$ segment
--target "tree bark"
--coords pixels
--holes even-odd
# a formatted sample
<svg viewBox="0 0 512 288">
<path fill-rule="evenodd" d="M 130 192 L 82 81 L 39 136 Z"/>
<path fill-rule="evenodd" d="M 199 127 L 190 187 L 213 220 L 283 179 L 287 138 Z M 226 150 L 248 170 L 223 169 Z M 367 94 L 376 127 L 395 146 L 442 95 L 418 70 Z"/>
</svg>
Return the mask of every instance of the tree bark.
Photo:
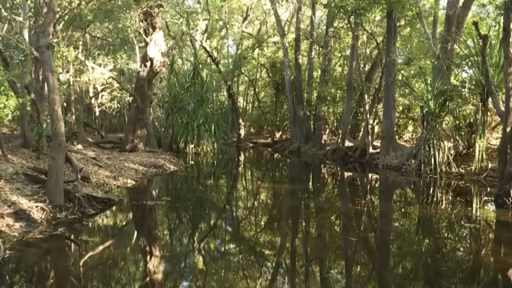
<svg viewBox="0 0 512 288">
<path fill-rule="evenodd" d="M 307 127 L 306 142 L 308 143 L 312 142 L 313 138 L 311 124 L 311 118 L 313 111 L 313 94 L 314 72 L 314 62 L 313 51 L 315 46 L 316 30 L 316 0 L 311 0 L 311 14 L 310 23 L 309 44 L 307 58 L 307 68 L 306 91 L 306 117 Z"/>
<path fill-rule="evenodd" d="M 144 149 L 147 134 L 147 130 L 150 120 L 151 107 L 153 100 L 153 93 L 159 75 L 165 70 L 167 62 L 167 49 L 161 23 L 161 19 L 159 9 L 156 5 L 149 5 L 141 9 L 139 17 L 141 22 L 144 26 L 143 33 L 145 41 L 145 51 L 141 57 L 140 64 L 134 88 L 134 94 L 129 107 L 128 119 L 125 130 L 121 150 L 128 152 L 140 151 Z"/>
<path fill-rule="evenodd" d="M 509 155 L 509 144 L 511 140 L 510 138 L 509 125 L 508 121 L 502 121 L 502 131 L 501 140 L 498 149 L 498 187 L 497 192 L 495 195 L 495 202 L 497 207 L 503 207 L 503 202 L 508 202 L 503 200 L 507 200 L 511 198 L 509 183 L 510 183 L 510 176 L 507 172 L 508 159 Z M 505 98 L 504 119 L 509 119 L 510 111 L 511 89 L 511 84 L 510 80 L 511 74 L 510 67 L 511 69 L 510 48 L 511 31 L 510 27 L 511 23 L 512 1 L 510 0 L 505 0 L 504 3 L 503 30 L 503 42 L 504 64 L 503 73 L 505 92 Z"/>
<path fill-rule="evenodd" d="M 317 95 L 315 119 L 314 122 L 314 143 L 316 148 L 321 148 L 323 144 L 323 138 L 325 117 L 323 115 L 325 107 L 327 95 L 327 91 L 329 82 L 330 72 L 332 61 L 332 52 L 335 16 L 336 16 L 334 8 L 330 7 L 328 10 L 327 15 L 323 48 L 321 69 L 319 81 L 319 86 Z"/>
<path fill-rule="evenodd" d="M 351 122 L 352 110 L 355 86 L 355 81 L 354 81 L 356 70 L 357 57 L 359 25 L 359 14 L 356 12 L 354 15 L 352 36 L 349 60 L 349 64 L 347 76 L 347 83 L 345 99 L 344 107 L 341 125 L 341 146 L 345 148 L 345 143 L 349 134 L 349 130 Z"/>
<path fill-rule="evenodd" d="M 385 156 L 390 155 L 397 144 L 395 129 L 396 117 L 396 78 L 397 56 L 397 13 L 392 7 L 388 7 L 388 10 L 386 14 L 386 38 L 385 59 L 384 82 L 384 93 L 383 116 L 382 124 L 381 147 L 381 155 Z"/>
<path fill-rule="evenodd" d="M 487 55 L 489 39 L 489 34 L 482 34 L 479 28 L 479 25 L 477 21 L 473 21 L 473 25 L 481 42 L 480 55 L 481 53 L 481 66 L 483 77 L 485 87 L 492 101 L 492 104 L 498 117 L 499 117 L 502 123 L 504 123 L 504 116 L 505 112 L 499 95 L 496 89 L 495 84 L 491 77 L 490 72 Z"/>
<path fill-rule="evenodd" d="M 302 0 L 297 0 L 296 22 L 295 33 L 294 55 L 295 65 L 295 97 L 294 101 L 295 105 L 294 110 L 296 114 L 297 126 L 297 144 L 301 145 L 305 144 L 306 138 L 309 138 L 307 134 L 309 134 L 308 124 L 306 122 L 306 117 L 304 111 L 304 105 L 303 86 L 302 75 L 301 52 L 301 32 L 302 10 Z"/>
<path fill-rule="evenodd" d="M 64 120 L 62 115 L 60 98 L 59 95 L 57 78 L 54 71 L 52 47 L 51 38 L 56 20 L 58 5 L 58 0 L 47 0 L 47 8 L 43 22 L 36 27 L 36 32 L 38 40 L 35 44 L 35 48 L 38 53 L 40 62 L 42 67 L 42 73 L 43 79 L 46 84 L 48 93 L 48 102 L 52 135 L 49 152 L 48 175 L 48 179 L 46 185 L 46 193 L 51 202 L 56 205 L 64 205 L 64 168 L 66 151 L 65 130 Z"/>
<path fill-rule="evenodd" d="M 22 136 L 23 142 L 23 148 L 32 149 L 33 145 L 32 133 L 29 125 L 28 102 L 29 101 L 28 96 L 29 96 L 26 90 L 20 87 L 21 96 L 20 103 L 20 128 Z M 29 16 L 28 5 L 27 0 L 24 0 L 22 3 L 23 39 L 24 48 L 28 51 L 30 46 L 29 41 Z M 30 58 L 27 56 L 23 64 L 21 71 L 22 77 L 21 82 L 21 86 L 24 87 L 27 85 L 27 73 L 30 69 Z"/>
<path fill-rule="evenodd" d="M 288 120 L 290 128 L 292 141 L 294 144 L 298 142 L 298 135 L 294 100 L 292 93 L 292 88 L 290 72 L 290 63 L 288 43 L 286 39 L 286 32 L 284 27 L 276 5 L 276 0 L 270 0 L 271 5 L 273 13 L 275 18 L 277 29 L 279 35 L 282 48 L 283 52 L 283 71 L 285 83 L 285 91 L 287 98 L 287 102 Z"/>
<path fill-rule="evenodd" d="M 367 102 L 367 95 L 371 88 L 374 84 L 383 68 L 383 51 L 377 47 L 378 50 L 372 63 L 366 72 L 363 83 L 365 89 L 361 89 L 359 96 L 360 100 L 364 106 L 365 98 Z M 369 119 L 374 111 L 378 95 L 380 90 L 380 85 L 375 90 L 372 98 L 370 101 L 368 109 L 365 110 Z M 359 128 L 355 130 L 359 135 L 354 136 L 360 139 L 367 139 L 369 135 L 368 130 L 367 132 L 363 126 L 363 129 Z M 382 77 L 382 75 L 379 76 Z M 367 128 L 370 129 L 370 127 Z"/>
<path fill-rule="evenodd" d="M 3 139 L 3 137 L 0 133 L 0 151 L 4 158 L 7 159 L 8 159 L 8 153 L 7 153 Z"/>
</svg>

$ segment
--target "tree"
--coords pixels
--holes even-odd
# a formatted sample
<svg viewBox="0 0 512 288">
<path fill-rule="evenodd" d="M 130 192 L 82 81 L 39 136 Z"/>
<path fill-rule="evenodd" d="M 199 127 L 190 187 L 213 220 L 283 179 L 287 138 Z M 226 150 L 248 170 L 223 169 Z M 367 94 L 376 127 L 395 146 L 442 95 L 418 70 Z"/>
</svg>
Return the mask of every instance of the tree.
<svg viewBox="0 0 512 288">
<path fill-rule="evenodd" d="M 64 205 L 64 169 L 66 150 L 65 130 L 61 107 L 57 77 L 54 70 L 53 61 L 52 43 L 51 41 L 57 16 L 58 4 L 58 0 L 47 0 L 47 9 L 42 23 L 38 24 L 35 28 L 35 32 L 37 35 L 35 45 L 35 49 L 38 54 L 42 69 L 42 76 L 45 83 L 48 95 L 48 101 L 52 138 L 49 150 L 49 154 L 48 173 L 46 187 L 46 193 L 48 197 L 53 204 L 60 205 Z"/>
<path fill-rule="evenodd" d="M 323 42 L 321 67 L 316 102 L 316 111 L 314 119 L 314 144 L 317 149 L 323 146 L 323 140 L 325 121 L 325 114 L 327 98 L 327 93 L 330 76 L 330 73 L 332 61 L 333 47 L 334 25 L 336 13 L 334 7 L 330 6 L 328 9 L 325 27 L 325 34 Z"/>
<path fill-rule="evenodd" d="M 396 113 L 396 77 L 397 55 L 397 39 L 398 35 L 397 18 L 397 13 L 390 0 L 388 3 L 386 15 L 386 38 L 385 57 L 384 80 L 384 99 L 382 125 L 381 148 L 381 156 L 387 156 L 396 150 L 398 144 L 395 131 Z"/>
<path fill-rule="evenodd" d="M 154 90 L 159 76 L 165 69 L 167 64 L 167 48 L 162 27 L 161 19 L 159 10 L 161 9 L 160 5 L 150 4 L 141 9 L 139 15 L 145 41 L 145 50 L 140 59 L 140 64 L 135 82 L 134 91 L 131 95 L 132 99 L 129 106 L 128 118 L 124 133 L 121 150 L 129 152 L 144 150 L 147 135 L 151 128 L 150 116 Z"/>
<path fill-rule="evenodd" d="M 507 169 L 510 164 L 510 146 L 512 143 L 512 134 L 509 123 L 511 98 L 511 84 L 510 77 L 512 76 L 510 70 L 512 66 L 510 55 L 511 26 L 512 1 L 508 0 L 504 0 L 503 35 L 502 39 L 503 43 L 503 50 L 504 60 L 503 75 L 505 90 L 505 105 L 502 124 L 502 131 L 500 143 L 498 149 L 498 185 L 497 192 L 495 195 L 495 200 L 496 206 L 501 208 L 505 206 L 510 206 L 510 200 L 512 198 L 510 185 L 512 176 L 511 170 Z"/>
<path fill-rule="evenodd" d="M 357 57 L 359 25 L 359 15 L 356 11 L 353 18 L 353 27 L 351 44 L 349 61 L 349 65 L 347 75 L 347 83 L 346 92 L 343 115 L 341 125 L 341 144 L 343 148 L 349 134 L 349 130 L 352 111 L 352 105 L 355 87 L 355 79 Z"/>
<path fill-rule="evenodd" d="M 289 53 L 288 43 L 286 37 L 286 32 L 282 22 L 281 17 L 277 8 L 276 0 L 270 0 L 271 5 L 277 28 L 277 31 L 279 35 L 283 54 L 283 72 L 285 84 L 285 90 L 287 101 L 288 121 L 291 133 L 292 143 L 298 143 L 300 142 L 298 125 L 297 120 L 297 115 L 295 109 L 295 103 L 292 89 L 291 68 Z"/>
</svg>

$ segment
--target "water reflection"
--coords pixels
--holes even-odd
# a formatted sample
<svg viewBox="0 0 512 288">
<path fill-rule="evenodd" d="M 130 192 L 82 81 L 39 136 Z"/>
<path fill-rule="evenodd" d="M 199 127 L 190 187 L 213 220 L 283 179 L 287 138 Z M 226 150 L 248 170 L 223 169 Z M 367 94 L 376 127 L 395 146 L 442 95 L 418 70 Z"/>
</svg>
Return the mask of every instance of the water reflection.
<svg viewBox="0 0 512 288">
<path fill-rule="evenodd" d="M 406 179 L 389 174 L 377 175 L 351 173 L 342 169 L 297 159 L 289 160 L 254 151 L 243 154 L 226 152 L 216 158 L 198 158 L 184 169 L 168 176 L 145 180 L 126 192 L 124 202 L 85 225 L 77 225 L 53 236 L 11 246 L 12 254 L 0 259 L 0 287 L 396 287 L 512 287 L 512 222 L 508 211 L 496 213 L 483 205 L 484 189 L 474 184 Z"/>
<path fill-rule="evenodd" d="M 132 218 L 140 248 L 144 268 L 144 278 L 140 287 L 163 287 L 164 283 L 164 272 L 165 266 L 163 256 L 163 251 L 157 235 L 157 226 L 156 207 L 152 190 L 154 183 L 154 179 L 145 179 L 138 183 L 132 188 L 128 189 L 128 196 L 130 207 L 132 214 Z"/>
</svg>

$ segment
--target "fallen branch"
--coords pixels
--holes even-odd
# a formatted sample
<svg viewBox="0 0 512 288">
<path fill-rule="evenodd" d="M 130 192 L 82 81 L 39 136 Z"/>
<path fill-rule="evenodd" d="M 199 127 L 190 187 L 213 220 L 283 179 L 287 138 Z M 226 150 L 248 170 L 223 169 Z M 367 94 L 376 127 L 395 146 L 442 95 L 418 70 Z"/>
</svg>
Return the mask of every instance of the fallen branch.
<svg viewBox="0 0 512 288">
<path fill-rule="evenodd" d="M 36 184 L 45 185 L 47 180 L 46 178 L 47 174 L 47 170 L 39 167 L 33 166 L 34 167 L 29 167 L 29 169 L 37 173 L 46 176 L 44 177 L 35 174 L 24 172 L 22 172 L 23 176 L 29 180 L 30 181 Z M 67 184 L 77 182 L 78 179 L 67 179 L 69 180 L 64 180 L 64 183 Z"/>
<path fill-rule="evenodd" d="M 90 182 L 91 180 L 90 174 L 85 170 L 84 171 L 84 166 L 79 163 L 68 151 L 66 154 L 66 162 L 70 164 L 75 175 L 76 180 L 86 182 Z"/>
<path fill-rule="evenodd" d="M 121 140 L 109 139 L 98 139 L 94 140 L 90 138 L 86 138 L 87 142 L 100 148 L 107 149 L 109 149 L 108 148 L 101 145 L 108 145 L 110 144 L 114 146 L 110 147 L 109 148 L 113 148 L 121 145 Z"/>
<path fill-rule="evenodd" d="M 84 263 L 91 257 L 99 253 L 105 249 L 111 246 L 114 242 L 114 240 L 109 240 L 103 244 L 97 247 L 97 248 L 90 252 L 86 255 L 80 261 L 80 269 L 82 270 Z"/>
<path fill-rule="evenodd" d="M 99 134 L 102 139 L 106 138 L 103 132 L 95 126 L 92 124 L 86 121 L 84 121 L 84 126 L 87 128 L 93 129 L 95 131 Z"/>
</svg>

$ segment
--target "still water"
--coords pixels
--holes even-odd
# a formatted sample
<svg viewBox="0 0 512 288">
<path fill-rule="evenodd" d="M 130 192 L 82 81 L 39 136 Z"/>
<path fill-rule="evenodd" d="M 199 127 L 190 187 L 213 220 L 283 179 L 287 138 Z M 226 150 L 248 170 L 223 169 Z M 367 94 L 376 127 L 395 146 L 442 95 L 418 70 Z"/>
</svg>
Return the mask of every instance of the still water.
<svg viewBox="0 0 512 288">
<path fill-rule="evenodd" d="M 10 251 L 0 259 L 0 287 L 323 287 L 493 287 L 510 285 L 507 274 L 512 267 L 512 226 L 507 212 L 497 213 L 483 200 L 493 193 L 482 184 L 406 179 L 384 174 L 380 176 L 350 172 L 318 164 L 286 159 L 252 150 L 238 157 L 224 152 L 221 156 L 196 159 L 179 171 L 166 176 L 145 180 L 129 190 L 117 192 L 123 200 L 111 210 L 85 223 L 62 229 L 50 237 L 21 243 L 10 247 Z"/>
</svg>

